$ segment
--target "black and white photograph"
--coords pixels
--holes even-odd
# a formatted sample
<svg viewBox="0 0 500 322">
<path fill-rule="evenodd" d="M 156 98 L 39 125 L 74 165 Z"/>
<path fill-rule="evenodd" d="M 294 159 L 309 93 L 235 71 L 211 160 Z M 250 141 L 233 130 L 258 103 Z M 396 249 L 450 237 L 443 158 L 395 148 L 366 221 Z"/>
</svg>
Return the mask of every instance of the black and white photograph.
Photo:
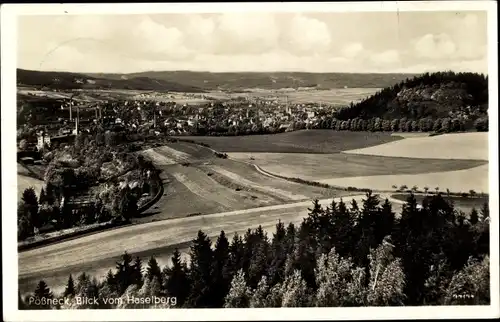
<svg viewBox="0 0 500 322">
<path fill-rule="evenodd" d="M 11 303 L 6 321 L 121 319 L 256 319 L 390 317 L 396 306 L 414 311 L 397 311 L 398 316 L 435 318 L 468 316 L 499 317 L 498 270 L 498 70 L 496 1 L 296 3 L 168 4 L 2 5 L 2 147 L 3 297 Z M 302 308 L 302 313 L 275 308 Z M 337 308 L 353 310 L 335 314 Z"/>
</svg>

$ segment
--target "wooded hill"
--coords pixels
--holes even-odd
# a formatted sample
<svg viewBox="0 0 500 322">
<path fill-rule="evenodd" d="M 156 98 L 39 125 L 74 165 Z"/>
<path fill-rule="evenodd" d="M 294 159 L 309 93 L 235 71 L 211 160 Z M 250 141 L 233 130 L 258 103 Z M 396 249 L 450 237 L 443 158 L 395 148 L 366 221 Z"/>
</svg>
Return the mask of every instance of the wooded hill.
<svg viewBox="0 0 500 322">
<path fill-rule="evenodd" d="M 35 71 L 29 70 L 17 69 L 17 85 L 33 86 L 43 90 L 43 88 L 64 90 L 73 89 L 118 89 L 141 90 L 167 91 L 180 92 L 203 92 L 201 89 L 193 86 L 180 84 L 174 81 L 162 80 L 146 77 L 137 77 L 115 78 L 97 77 L 79 73 Z"/>
<path fill-rule="evenodd" d="M 247 89 L 253 89 L 257 88 L 262 89 L 301 88 L 331 89 L 336 88 L 381 88 L 389 86 L 413 76 L 415 74 L 384 74 L 362 73 L 317 73 L 295 72 L 234 72 L 220 73 L 185 71 L 151 71 L 124 75 L 122 74 L 88 74 L 94 76 L 109 79 L 119 79 L 123 77 L 146 77 L 161 80 L 173 81 L 182 84 L 193 86 L 207 90 L 216 90 L 243 91 Z"/>
<path fill-rule="evenodd" d="M 449 71 L 445 72 L 429 73 L 407 79 L 395 85 L 386 87 L 375 94 L 351 106 L 341 109 L 335 113 L 335 118 L 340 120 L 380 118 L 386 120 L 405 118 L 412 120 L 418 120 L 426 118 L 434 120 L 439 118 L 464 119 L 473 120 L 483 117 L 487 117 L 488 103 L 488 77 L 484 75 L 475 73 L 457 73 Z"/>
<path fill-rule="evenodd" d="M 318 89 L 347 88 L 381 88 L 392 85 L 413 75 L 411 74 L 365 74 L 343 73 L 313 73 L 291 72 L 243 72 L 221 73 L 182 71 L 155 71 L 125 74 L 99 73 L 80 73 L 36 71 L 17 69 L 17 85 L 44 86 L 53 89 L 91 89 L 95 88 L 106 89 L 163 90 L 185 92 L 195 92 L 215 90 L 242 92 L 248 89 L 312 88 Z"/>
</svg>

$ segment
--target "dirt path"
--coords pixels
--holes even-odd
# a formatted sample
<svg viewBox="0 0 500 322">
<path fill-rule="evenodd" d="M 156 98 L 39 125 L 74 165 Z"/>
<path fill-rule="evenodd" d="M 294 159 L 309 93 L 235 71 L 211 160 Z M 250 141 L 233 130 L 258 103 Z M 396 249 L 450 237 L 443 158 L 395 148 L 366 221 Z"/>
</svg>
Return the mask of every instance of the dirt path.
<svg viewBox="0 0 500 322">
<path fill-rule="evenodd" d="M 211 169 L 218 173 L 231 179 L 241 184 L 242 185 L 250 187 L 268 193 L 272 193 L 291 200 L 301 200 L 308 199 L 308 197 L 304 195 L 300 194 L 294 194 L 294 193 L 277 188 L 261 185 L 255 182 L 249 180 L 237 174 L 224 169 L 218 166 L 211 166 Z"/>
</svg>

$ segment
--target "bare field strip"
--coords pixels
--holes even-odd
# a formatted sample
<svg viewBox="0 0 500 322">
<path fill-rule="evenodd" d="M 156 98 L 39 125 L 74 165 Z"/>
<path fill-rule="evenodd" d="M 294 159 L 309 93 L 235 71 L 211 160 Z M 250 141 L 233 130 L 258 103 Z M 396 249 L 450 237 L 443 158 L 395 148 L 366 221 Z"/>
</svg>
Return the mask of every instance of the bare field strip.
<svg viewBox="0 0 500 322">
<path fill-rule="evenodd" d="M 115 261 L 126 251 L 134 255 L 144 257 L 154 255 L 160 257 L 161 262 L 167 261 L 173 251 L 172 246 L 190 242 L 196 235 L 197 231 L 201 229 L 211 237 L 216 236 L 223 230 L 228 234 L 244 231 L 248 228 L 255 228 L 259 225 L 271 228 L 280 220 L 286 223 L 292 222 L 299 223 L 307 213 L 312 201 L 306 201 L 298 203 L 265 207 L 210 215 L 182 218 L 125 227 L 51 245 L 19 253 L 19 282 L 21 294 L 32 291 L 40 279 L 44 279 L 52 289 L 56 290 L 66 282 L 70 272 L 74 276 L 83 271 L 93 275 L 102 275 L 110 268 L 115 267 Z M 358 195 L 343 199 L 347 202 L 354 198 L 360 203 L 365 195 Z M 320 201 L 324 205 L 331 203 L 331 199 Z"/>
<path fill-rule="evenodd" d="M 348 150 L 343 153 L 355 154 L 372 155 L 396 157 L 423 158 L 427 159 L 431 158 L 452 159 L 488 160 L 488 132 L 476 132 L 474 133 L 462 133 L 446 134 L 430 137 L 416 137 L 365 148 Z"/>
<path fill-rule="evenodd" d="M 267 195 L 261 194 L 252 194 L 251 191 L 254 190 L 249 188 L 250 192 L 244 190 L 237 191 L 221 184 L 201 170 L 190 167 L 185 167 L 179 169 L 172 174 L 177 180 L 183 184 L 192 192 L 201 198 L 211 200 L 223 206 L 226 210 L 230 210 L 252 208 L 273 204 L 277 204 L 278 200 Z M 253 196 L 257 198 L 252 198 Z"/>
<path fill-rule="evenodd" d="M 404 139 L 402 137 L 392 136 L 391 133 L 379 132 L 344 132 L 329 130 L 301 130 L 297 131 L 270 135 L 257 135 L 224 137 L 188 136 L 179 138 L 189 139 L 196 142 L 205 143 L 215 150 L 223 152 L 266 152 L 289 153 L 337 153 L 346 150 L 358 149 Z"/>
<path fill-rule="evenodd" d="M 489 187 L 488 164 L 475 167 L 470 169 L 450 171 L 420 174 L 366 176 L 342 178 L 334 178 L 321 180 L 320 182 L 333 185 L 344 186 L 351 186 L 359 188 L 370 188 L 376 190 L 393 190 L 392 186 L 395 185 L 399 187 L 404 184 L 410 188 L 416 185 L 420 190 L 427 186 L 430 190 L 438 186 L 441 191 L 448 189 L 452 192 L 467 192 L 472 189 L 479 193 L 489 193 Z"/>
<path fill-rule="evenodd" d="M 218 166 L 211 166 L 210 168 L 214 171 L 242 185 L 267 193 L 271 193 L 279 196 L 283 198 L 287 198 L 291 200 L 296 200 L 294 201 L 309 199 L 306 195 L 291 193 L 291 192 L 277 188 L 271 187 L 264 185 L 262 185 L 247 179 L 235 173 L 229 171 Z"/>
<path fill-rule="evenodd" d="M 228 159 L 223 160 L 219 159 L 214 161 L 214 165 L 218 165 L 220 167 L 249 180 L 263 186 L 271 187 L 287 191 L 298 194 L 305 195 L 310 199 L 318 198 L 318 199 L 330 197 L 335 197 L 345 195 L 352 195 L 354 192 L 347 192 L 343 190 L 330 189 L 302 184 L 297 183 L 278 178 L 265 175 L 257 171 L 253 165 Z"/>
<path fill-rule="evenodd" d="M 199 213 L 204 214 L 221 212 L 227 209 L 213 200 L 202 198 L 188 189 L 184 184 L 180 182 L 171 174 L 175 173 L 176 167 L 182 167 L 179 165 L 168 166 L 160 169 L 164 170 L 160 174 L 160 178 L 163 180 L 164 194 L 156 204 L 141 214 L 141 217 L 132 219 L 134 223 L 144 223 L 159 220 L 171 219 L 176 218 L 180 218 Z"/>
<path fill-rule="evenodd" d="M 173 159 L 178 162 L 185 162 L 189 161 L 193 158 L 190 154 L 177 150 L 166 145 L 157 148 L 157 151 L 167 156 L 168 157 Z"/>
<path fill-rule="evenodd" d="M 148 158 L 156 165 L 159 167 L 176 164 L 177 162 L 174 160 L 166 156 L 165 154 L 158 152 L 158 148 L 151 148 L 153 149 L 149 149 L 141 151 L 139 153 Z"/>
<path fill-rule="evenodd" d="M 314 181 L 323 180 L 326 178 L 337 178 L 380 175 L 430 173 L 444 171 L 468 169 L 482 165 L 487 161 L 473 160 L 457 160 L 427 159 L 423 162 L 419 159 L 362 155 L 355 155 L 339 153 L 333 154 L 313 154 L 291 153 L 228 153 L 228 156 L 233 159 L 252 163 L 271 173 L 291 178 L 299 178 Z"/>
<path fill-rule="evenodd" d="M 178 141 L 180 142 L 169 143 L 166 144 L 167 146 L 180 152 L 188 154 L 192 159 L 197 160 L 203 160 L 210 159 L 215 157 L 213 151 L 206 147 L 191 143 Z"/>
</svg>

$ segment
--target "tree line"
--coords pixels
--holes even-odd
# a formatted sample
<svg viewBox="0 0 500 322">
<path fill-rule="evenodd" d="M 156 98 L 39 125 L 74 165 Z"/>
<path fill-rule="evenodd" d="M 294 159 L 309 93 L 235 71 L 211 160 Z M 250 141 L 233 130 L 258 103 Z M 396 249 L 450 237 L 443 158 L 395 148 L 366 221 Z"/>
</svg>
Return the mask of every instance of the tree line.
<svg viewBox="0 0 500 322">
<path fill-rule="evenodd" d="M 474 120 L 459 118 L 438 118 L 434 119 L 429 117 L 418 119 L 409 119 L 405 117 L 393 119 L 384 119 L 376 117 L 367 119 L 357 118 L 342 120 L 334 118 L 321 120 L 317 124 L 313 125 L 305 126 L 305 128 L 320 129 L 331 129 L 337 131 L 358 131 L 381 132 L 426 132 L 443 133 L 460 132 L 474 130 L 481 132 L 488 132 L 488 117 L 481 117 Z"/>
<path fill-rule="evenodd" d="M 435 305 L 488 305 L 490 301 L 489 276 L 489 209 L 487 203 L 479 212 L 474 209 L 467 215 L 457 210 L 439 194 L 427 197 L 419 208 L 414 195 L 410 195 L 403 207 L 400 216 L 396 217 L 390 202 L 368 192 L 359 206 L 354 199 L 349 205 L 342 201 L 323 207 L 315 200 L 306 218 L 298 225 L 278 222 L 271 238 L 261 226 L 253 230 L 249 229 L 242 235 L 236 233 L 231 239 L 222 230 L 214 244 L 201 229 L 191 243 L 188 260 L 182 260 L 180 252 L 176 248 L 169 265 L 161 268 L 152 256 L 144 266 L 140 258 L 124 253 L 114 270 L 109 270 L 105 278 L 99 281 L 84 272 L 74 280 L 71 274 L 63 294 L 54 294 L 42 279 L 31 296 L 38 298 L 78 297 L 115 298 L 158 296 L 176 297 L 175 307 L 195 308 L 248 307 L 304 307 Z M 166 307 L 131 304 L 124 300 L 121 304 L 111 305 L 101 302 L 91 305 L 49 306 L 35 307 L 19 294 L 20 309 L 87 308 L 129 308 Z"/>
</svg>

